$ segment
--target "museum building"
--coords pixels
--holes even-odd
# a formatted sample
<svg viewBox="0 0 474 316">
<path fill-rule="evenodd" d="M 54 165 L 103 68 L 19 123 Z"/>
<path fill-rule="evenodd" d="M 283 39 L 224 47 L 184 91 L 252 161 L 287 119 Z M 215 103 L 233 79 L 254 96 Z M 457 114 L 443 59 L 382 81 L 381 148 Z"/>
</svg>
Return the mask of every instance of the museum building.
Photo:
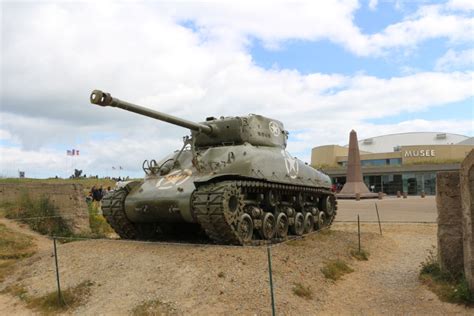
<svg viewBox="0 0 474 316">
<path fill-rule="evenodd" d="M 406 192 L 410 195 L 417 195 L 423 192 L 434 196 L 436 185 L 436 172 L 441 171 L 459 170 L 461 162 L 474 147 L 474 137 L 470 137 L 456 134 L 438 132 L 412 132 L 408 133 L 392 134 L 363 139 L 358 142 L 360 152 L 361 164 L 364 182 L 374 192 L 383 192 L 392 196 L 398 192 Z M 329 145 L 312 148 L 311 165 L 315 168 L 320 169 L 329 175 L 338 188 L 346 182 L 346 168 L 348 157 L 348 146 Z"/>
</svg>

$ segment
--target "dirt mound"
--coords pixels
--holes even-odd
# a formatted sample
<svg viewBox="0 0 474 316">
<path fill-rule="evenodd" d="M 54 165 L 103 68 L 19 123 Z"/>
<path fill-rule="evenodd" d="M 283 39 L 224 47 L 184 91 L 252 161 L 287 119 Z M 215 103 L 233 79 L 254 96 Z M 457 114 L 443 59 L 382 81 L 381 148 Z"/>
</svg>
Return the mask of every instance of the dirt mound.
<svg viewBox="0 0 474 316">
<path fill-rule="evenodd" d="M 138 307 L 142 306 L 141 310 L 156 306 L 177 315 L 269 315 L 271 311 L 266 247 L 241 247 L 153 243 L 113 240 L 88 240 L 58 245 L 59 260 L 62 288 L 67 289 L 86 281 L 91 281 L 91 294 L 86 303 L 71 312 L 78 315 L 87 314 L 120 315 L 129 314 Z M 418 282 L 419 263 L 423 260 L 429 248 L 435 243 L 436 225 L 385 225 L 383 237 L 378 234 L 378 225 L 363 224 L 362 246 L 370 253 L 368 261 L 356 261 L 349 252 L 357 246 L 356 224 L 337 224 L 330 232 L 317 233 L 301 240 L 292 241 L 272 247 L 273 278 L 277 313 L 285 315 L 339 314 L 398 313 L 418 314 L 423 313 L 462 314 L 468 311 L 462 307 L 441 302 Z M 22 287 L 32 296 L 41 296 L 56 290 L 54 263 L 51 251 L 46 250 L 21 262 L 15 274 L 0 287 L 16 284 Z M 327 262 L 336 259 L 340 259 L 356 270 L 335 282 L 324 278 L 321 270 Z"/>
<path fill-rule="evenodd" d="M 84 195 L 84 190 L 82 184 L 60 184 L 45 182 L 40 182 L 36 181 L 30 183 L 26 182 L 16 183 L 0 183 L 0 200 L 4 203 L 10 203 L 14 205 L 19 205 L 20 201 L 26 196 L 33 200 L 38 200 L 45 197 L 57 208 L 58 213 L 64 220 L 71 231 L 76 234 L 86 233 L 90 233 L 89 218 L 88 210 Z"/>
</svg>

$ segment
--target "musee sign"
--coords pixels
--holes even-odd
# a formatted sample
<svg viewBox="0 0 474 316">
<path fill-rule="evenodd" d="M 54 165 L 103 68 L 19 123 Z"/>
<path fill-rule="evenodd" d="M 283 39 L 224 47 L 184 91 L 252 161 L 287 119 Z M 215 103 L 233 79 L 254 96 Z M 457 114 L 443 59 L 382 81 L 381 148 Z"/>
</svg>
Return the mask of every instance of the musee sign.
<svg viewBox="0 0 474 316">
<path fill-rule="evenodd" d="M 436 155 L 436 153 L 434 149 L 422 149 L 418 150 L 405 150 L 404 155 L 404 157 L 435 157 Z"/>
</svg>

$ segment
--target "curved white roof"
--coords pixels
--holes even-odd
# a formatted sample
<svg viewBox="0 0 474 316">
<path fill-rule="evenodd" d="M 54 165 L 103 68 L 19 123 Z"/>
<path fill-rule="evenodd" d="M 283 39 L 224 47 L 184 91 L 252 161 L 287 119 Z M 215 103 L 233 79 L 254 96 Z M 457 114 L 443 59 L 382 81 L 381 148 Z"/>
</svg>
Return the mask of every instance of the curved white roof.
<svg viewBox="0 0 474 316">
<path fill-rule="evenodd" d="M 474 137 L 471 137 L 467 139 L 457 144 L 462 145 L 474 145 Z"/>
<path fill-rule="evenodd" d="M 390 134 L 363 139 L 359 141 L 359 150 L 374 153 L 393 152 L 397 146 L 429 145 L 441 145 L 456 144 L 468 140 L 468 136 L 456 134 L 440 132 L 407 132 L 409 133 Z"/>
</svg>

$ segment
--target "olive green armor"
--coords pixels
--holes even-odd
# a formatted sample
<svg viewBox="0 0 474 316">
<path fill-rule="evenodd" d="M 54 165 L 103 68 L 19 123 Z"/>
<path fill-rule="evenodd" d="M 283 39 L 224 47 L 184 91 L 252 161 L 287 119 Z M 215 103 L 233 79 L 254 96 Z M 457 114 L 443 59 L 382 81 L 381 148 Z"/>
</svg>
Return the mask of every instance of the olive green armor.
<svg viewBox="0 0 474 316">
<path fill-rule="evenodd" d="M 183 147 L 159 161 L 143 161 L 145 176 L 143 180 L 125 183 L 104 197 L 102 205 L 104 216 L 121 238 L 153 240 L 157 239 L 176 238 L 192 233 L 204 232 L 214 242 L 226 244 L 248 244 L 260 240 L 280 241 L 287 239 L 289 234 L 301 236 L 331 224 L 336 214 L 337 202 L 331 188 L 331 181 L 329 177 L 290 155 L 286 150 L 288 133 L 280 121 L 253 114 L 235 117 L 208 117 L 205 122 L 196 123 L 113 98 L 109 94 L 94 89 L 90 98 L 92 104 L 116 107 L 190 129 L 192 134 L 184 138 Z"/>
</svg>

